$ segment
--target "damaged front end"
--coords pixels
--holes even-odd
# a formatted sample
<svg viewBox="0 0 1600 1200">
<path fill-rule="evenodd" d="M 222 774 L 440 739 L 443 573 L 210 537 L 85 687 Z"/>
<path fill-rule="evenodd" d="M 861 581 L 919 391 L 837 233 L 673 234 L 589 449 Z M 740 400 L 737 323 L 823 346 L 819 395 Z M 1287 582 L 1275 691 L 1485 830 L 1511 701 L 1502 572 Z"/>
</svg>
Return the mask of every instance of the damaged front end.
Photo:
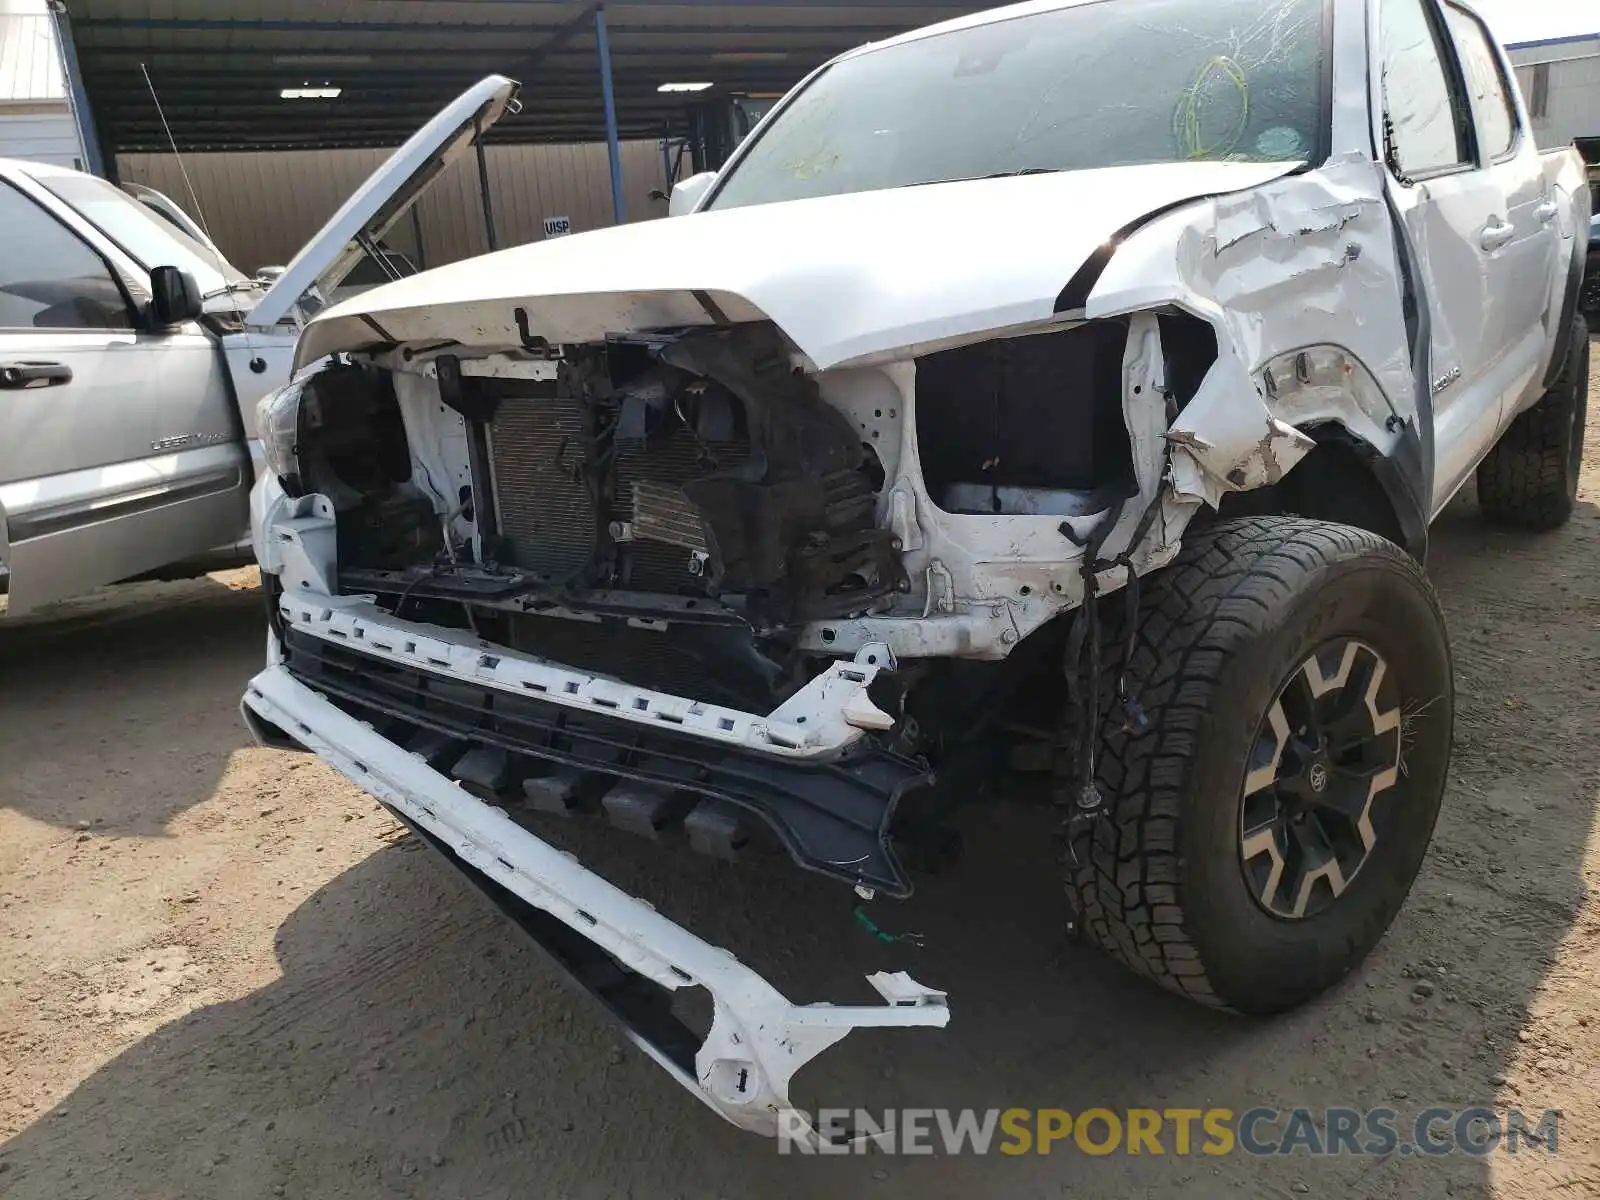
<svg viewBox="0 0 1600 1200">
<path fill-rule="evenodd" d="M 549 848 L 533 831 L 551 817 L 595 816 L 635 834 L 733 859 L 766 840 L 865 899 L 909 896 L 913 871 L 948 856 L 954 838 L 942 822 L 969 784 L 954 764 L 1001 691 L 1008 652 L 1081 595 L 1072 536 L 1137 485 L 1118 407 L 1129 323 L 1072 321 L 1030 337 L 930 353 L 917 362 L 815 373 L 771 323 L 619 334 L 591 344 L 468 353 L 458 346 L 388 350 L 330 362 L 263 408 L 262 426 L 285 447 L 256 495 L 255 531 L 273 613 L 272 665 L 251 683 L 244 710 L 262 741 L 313 749 L 448 853 L 479 887 L 616 1012 L 653 1056 L 734 1124 L 775 1133 L 792 1072 L 855 1026 L 945 1024 L 944 996 L 903 976 L 873 976 L 886 1007 L 795 1006 L 742 966 Z M 667 992 L 694 985 L 711 992 L 717 1017 L 703 1043 L 669 1021 Z M 1101 401 L 1050 410 L 1043 381 L 1068 375 Z M 1055 455 L 1039 449 L 1038 422 L 1081 450 Z"/>
<path fill-rule="evenodd" d="M 486 354 L 401 350 L 338 364 L 308 377 L 291 397 L 294 461 L 263 519 L 262 562 L 284 579 L 279 644 L 289 671 L 353 706 L 480 746 L 462 779 L 488 796 L 513 796 L 554 812 L 595 806 L 630 827 L 765 824 L 801 865 L 872 893 L 904 897 L 911 889 L 899 846 L 931 836 L 953 801 L 934 768 L 984 720 L 1003 673 L 985 670 L 1082 596 L 1078 542 L 1138 490 L 1119 405 L 1131 323 L 1071 321 L 1036 334 L 932 352 L 909 364 L 814 373 L 772 324 L 621 334 L 587 345 Z M 461 665 L 475 689 L 459 695 L 437 669 Z M 1052 387 L 1067 381 L 1084 403 L 1058 404 Z M 585 773 L 630 786 L 600 788 Z"/>
<path fill-rule="evenodd" d="M 769 316 L 784 300 L 736 287 L 528 297 L 518 303 L 377 309 L 358 338 L 348 314 L 311 327 L 300 353 L 336 354 L 263 405 L 261 423 L 275 471 L 256 489 L 254 530 L 272 607 L 271 661 L 244 698 L 246 714 L 262 740 L 313 749 L 423 833 L 620 1017 L 651 1054 L 730 1122 L 775 1133 L 793 1073 L 855 1026 L 945 1024 L 945 996 L 903 976 L 873 976 L 885 1007 L 795 1006 L 751 971 L 548 846 L 533 831 L 548 818 L 591 814 L 635 834 L 733 859 L 762 839 L 865 898 L 908 896 L 913 872 L 949 856 L 948 813 L 973 795 L 968 757 L 1040 650 L 1058 676 L 1097 631 L 1060 619 L 1172 560 L 1189 519 L 1232 493 L 1276 488 L 1333 425 L 1387 455 L 1416 421 L 1390 222 L 1372 166 L 1350 162 L 1169 206 L 1125 232 L 1092 272 L 1078 275 L 1101 234 L 1089 229 L 1049 287 L 1001 304 L 1007 323 L 965 313 L 860 332 Z M 664 1017 L 667 993 L 699 985 L 711 992 L 716 1014 L 709 1038 L 694 1039 Z M 1372 316 L 1357 323 L 1334 319 L 1359 300 Z"/>
</svg>

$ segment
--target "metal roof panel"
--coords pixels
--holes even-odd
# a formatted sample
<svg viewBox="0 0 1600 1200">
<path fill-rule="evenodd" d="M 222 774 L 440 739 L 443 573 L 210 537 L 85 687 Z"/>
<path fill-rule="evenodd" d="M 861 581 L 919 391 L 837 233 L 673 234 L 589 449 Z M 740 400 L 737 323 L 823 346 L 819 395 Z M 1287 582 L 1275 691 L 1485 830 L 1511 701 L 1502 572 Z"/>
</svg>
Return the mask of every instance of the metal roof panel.
<svg viewBox="0 0 1600 1200">
<path fill-rule="evenodd" d="M 32 102 L 64 100 L 66 95 L 65 83 L 55 42 L 52 20 L 48 14 L 12 13 L 0 12 L 0 102 Z"/>
<path fill-rule="evenodd" d="M 488 72 L 502 73 L 523 81 L 524 111 L 501 122 L 491 139 L 497 142 L 581 141 L 604 135 L 596 38 L 584 21 L 595 5 L 567 0 L 66 0 L 84 80 L 100 128 L 112 151 L 165 148 L 165 135 L 139 68 L 146 63 L 181 148 L 396 145 L 463 87 Z M 606 5 L 620 126 L 627 135 L 649 137 L 687 131 L 690 99 L 657 94 L 659 84 L 676 79 L 712 79 L 723 93 L 783 93 L 821 63 L 864 42 L 887 39 L 914 28 L 998 5 L 940 0 L 871 0 L 857 5 L 831 0 L 612 0 Z M 332 102 L 280 101 L 279 90 L 308 82 L 336 84 L 346 93 Z"/>
</svg>

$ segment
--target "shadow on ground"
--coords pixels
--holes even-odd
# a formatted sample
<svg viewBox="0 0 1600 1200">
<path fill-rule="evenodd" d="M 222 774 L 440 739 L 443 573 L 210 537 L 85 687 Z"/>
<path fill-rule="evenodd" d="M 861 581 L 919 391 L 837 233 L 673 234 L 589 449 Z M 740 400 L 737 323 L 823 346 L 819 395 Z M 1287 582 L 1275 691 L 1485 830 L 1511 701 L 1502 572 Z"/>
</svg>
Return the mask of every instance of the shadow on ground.
<svg viewBox="0 0 1600 1200">
<path fill-rule="evenodd" d="M 1510 1070 L 1529 1005 L 1583 904 L 1586 843 L 1595 817 L 1591 681 L 1571 665 L 1597 660 L 1599 515 L 1588 505 L 1565 532 L 1535 539 L 1487 531 L 1462 509 L 1440 524 L 1433 565 L 1455 639 L 1460 699 L 1457 755 L 1435 850 L 1398 925 L 1361 971 L 1307 1010 L 1267 1022 L 1213 1015 L 1147 987 L 1065 939 L 1047 814 L 1015 806 L 969 825 L 969 857 L 884 919 L 926 935 L 925 950 L 881 946 L 861 934 L 838 887 L 788 871 L 771 876 L 701 860 L 662 860 L 656 847 L 601 830 L 579 834 L 583 848 L 605 847 L 607 873 L 773 975 L 796 1000 L 866 998 L 864 973 L 904 967 L 953 996 L 950 1030 L 853 1034 L 803 1079 L 799 1097 L 846 1104 L 987 1107 L 1391 1106 L 1408 1115 L 1433 1105 L 1545 1104 L 1536 1090 L 1508 1095 L 1493 1081 Z M 378 851 L 311 897 L 279 929 L 280 979 L 239 1001 L 206 1007 L 170 1024 L 110 1062 L 0 1150 L 0 1190 L 17 1199 L 115 1196 L 498 1197 L 1218 1195 L 1486 1196 L 1494 1167 L 1480 1159 L 1090 1157 L 1064 1146 L 1048 1158 L 799 1160 L 723 1125 L 629 1047 L 413 839 Z M 220 750 L 239 743 L 233 713 L 241 658 L 259 652 L 230 601 L 206 618 L 216 662 L 197 674 L 187 718 L 218 721 Z M 128 670 L 164 670 L 159 650 L 144 659 L 125 625 L 100 647 L 67 649 L 61 688 L 109 687 Z M 146 645 L 169 639 L 199 616 L 149 616 Z M 95 732 L 116 742 L 150 737 L 147 724 Z M 19 679 L 15 648 L 0 648 L 4 679 Z M 1412 998 L 1419 973 L 1438 985 L 1428 999 Z"/>
</svg>

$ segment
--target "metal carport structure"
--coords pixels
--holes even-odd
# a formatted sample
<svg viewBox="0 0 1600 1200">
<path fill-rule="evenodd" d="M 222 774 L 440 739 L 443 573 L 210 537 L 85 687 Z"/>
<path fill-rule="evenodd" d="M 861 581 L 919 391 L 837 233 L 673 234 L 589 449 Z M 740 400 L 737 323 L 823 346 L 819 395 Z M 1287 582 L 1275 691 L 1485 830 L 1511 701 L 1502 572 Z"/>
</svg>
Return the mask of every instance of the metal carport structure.
<svg viewBox="0 0 1600 1200">
<path fill-rule="evenodd" d="M 691 102 L 733 95 L 767 97 L 782 93 L 822 61 L 857 44 L 994 4 L 885 0 L 856 4 L 810 0 L 616 0 L 603 4 L 529 0 L 288 0 L 56 0 L 65 56 L 82 94 L 105 162 L 126 151 L 294 149 L 385 146 L 399 143 L 467 84 L 493 70 L 522 81 L 522 112 L 499 123 L 491 138 L 503 142 L 608 141 L 612 151 L 614 207 L 619 221 L 624 213 L 616 153 L 620 138 L 684 137 L 689 131 Z M 284 88 L 339 88 L 335 99 L 285 99 Z M 710 82 L 712 89 L 693 96 L 658 91 L 663 83 Z"/>
</svg>

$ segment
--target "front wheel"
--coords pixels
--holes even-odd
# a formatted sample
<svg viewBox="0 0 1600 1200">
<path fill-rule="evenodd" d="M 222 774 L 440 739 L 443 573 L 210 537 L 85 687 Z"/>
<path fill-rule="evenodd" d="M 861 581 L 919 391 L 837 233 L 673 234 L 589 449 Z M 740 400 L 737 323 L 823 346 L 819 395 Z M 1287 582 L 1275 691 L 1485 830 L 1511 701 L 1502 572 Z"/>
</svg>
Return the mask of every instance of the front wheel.
<svg viewBox="0 0 1600 1200">
<path fill-rule="evenodd" d="M 1120 712 L 1104 722 L 1097 773 L 1106 809 L 1096 820 L 1074 822 L 1067 867 L 1069 892 L 1085 935 L 1136 971 L 1203 1004 L 1268 1014 L 1298 1005 L 1326 988 L 1361 961 L 1395 918 L 1421 864 L 1438 814 L 1449 759 L 1453 713 L 1452 669 L 1444 624 L 1432 587 L 1413 560 L 1394 544 L 1360 529 L 1288 517 L 1224 521 L 1192 534 L 1174 565 L 1145 583 L 1129 683 L 1150 722 L 1133 733 Z"/>
</svg>

